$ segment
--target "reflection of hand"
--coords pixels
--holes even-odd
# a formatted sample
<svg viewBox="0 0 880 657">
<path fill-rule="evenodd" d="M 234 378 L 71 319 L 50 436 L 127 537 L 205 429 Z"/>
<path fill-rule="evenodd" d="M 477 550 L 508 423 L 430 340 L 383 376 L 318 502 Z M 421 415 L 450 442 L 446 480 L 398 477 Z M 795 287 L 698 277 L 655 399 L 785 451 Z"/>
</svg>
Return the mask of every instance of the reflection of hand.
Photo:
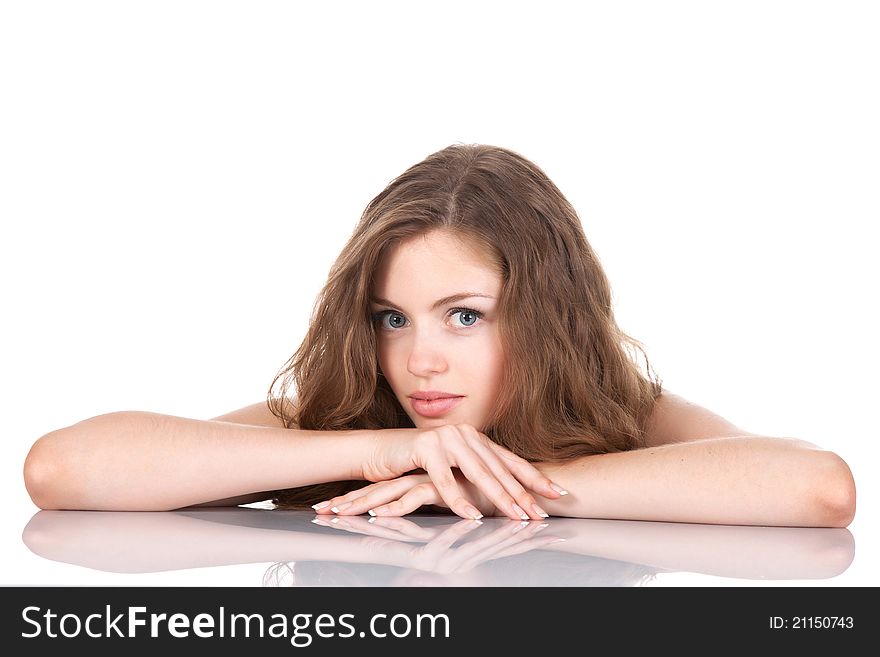
<svg viewBox="0 0 880 657">
<path fill-rule="evenodd" d="M 53 561 L 105 572 L 144 573 L 284 561 L 308 561 L 385 564 L 408 563 L 413 547 L 430 542 L 449 527 L 456 517 L 375 517 L 371 523 L 366 516 L 331 516 L 293 511 L 240 508 L 217 508 L 159 512 L 37 511 L 22 532 L 22 541 L 35 555 Z M 769 580 L 828 579 L 844 573 L 853 561 L 855 546 L 853 535 L 845 528 L 803 528 L 712 525 L 613 520 L 554 518 L 538 537 L 545 541 L 549 532 L 567 540 L 541 549 L 635 564 L 648 564 L 655 570 L 698 573 L 720 577 Z M 494 518 L 485 520 L 481 529 L 466 536 L 478 540 L 509 520 Z M 348 531 L 321 531 L 309 522 L 314 519 L 325 522 L 349 523 Z M 505 556 L 504 551 L 535 545 L 521 541 L 492 556 Z M 553 573 L 536 573 L 541 581 L 553 582 Z M 511 585 L 521 585 L 519 575 L 512 575 Z M 353 526 L 363 534 L 349 535 Z M 526 528 L 515 537 L 526 537 Z M 526 559 L 521 567 L 530 568 Z"/>
<path fill-rule="evenodd" d="M 462 518 L 476 519 L 482 516 L 452 472 L 456 467 L 471 484 L 504 515 L 513 519 L 540 519 L 548 516 L 537 504 L 534 496 L 526 488 L 550 499 L 557 499 L 561 494 L 536 467 L 493 441 L 470 425 L 458 424 L 425 429 L 395 429 L 378 431 L 370 461 L 363 465 L 363 477 L 369 481 L 378 482 L 391 480 L 414 470 L 424 471 L 430 479 L 440 501 Z M 339 508 L 348 501 L 335 498 L 319 510 L 328 513 L 332 507 Z M 348 513 L 360 514 L 372 507 L 359 507 Z"/>
<path fill-rule="evenodd" d="M 362 516 L 338 517 L 317 516 L 312 522 L 322 526 L 341 529 L 354 533 L 396 541 L 409 542 L 429 542 L 448 527 L 448 525 L 436 527 L 424 527 L 407 519 L 394 517 L 377 519 L 373 518 L 366 519 Z"/>
<path fill-rule="evenodd" d="M 424 505 L 448 506 L 428 474 L 413 474 L 369 485 L 333 499 L 329 507 L 318 511 L 326 513 L 335 509 L 337 514 L 349 516 L 358 515 L 368 511 L 375 516 L 402 516 L 415 511 Z M 459 471 L 454 471 L 455 480 L 469 498 L 473 501 L 482 516 L 502 515 L 491 502 L 473 483 L 468 481 Z"/>
<path fill-rule="evenodd" d="M 536 537 L 537 533 L 549 525 L 545 523 L 518 521 L 508 521 L 484 536 L 469 541 L 456 548 L 452 546 L 483 523 L 473 520 L 462 520 L 445 527 L 427 529 L 403 518 L 365 518 L 361 516 L 317 518 L 317 523 L 355 533 L 369 535 L 407 546 L 401 553 L 403 562 L 396 565 L 445 574 L 465 572 L 487 561 L 539 549 L 565 539 L 551 535 Z M 416 546 L 410 545 L 414 541 L 424 541 L 427 534 L 431 536 L 424 545 Z M 393 548 L 393 543 L 382 547 L 387 551 Z"/>
</svg>

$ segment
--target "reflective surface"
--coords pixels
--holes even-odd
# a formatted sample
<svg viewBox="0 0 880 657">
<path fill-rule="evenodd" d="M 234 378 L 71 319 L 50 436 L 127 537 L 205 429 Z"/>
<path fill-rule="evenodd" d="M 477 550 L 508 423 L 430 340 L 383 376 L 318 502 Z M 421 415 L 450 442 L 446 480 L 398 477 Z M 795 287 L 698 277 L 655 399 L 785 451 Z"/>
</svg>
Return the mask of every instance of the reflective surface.
<svg viewBox="0 0 880 657">
<path fill-rule="evenodd" d="M 499 518 L 470 521 L 448 516 L 409 516 L 402 518 L 341 517 L 333 519 L 304 512 L 239 507 L 165 512 L 102 512 L 38 511 L 21 533 L 26 547 L 44 559 L 107 573 L 151 573 L 213 567 L 221 569 L 215 585 L 229 585 L 222 577 L 223 569 L 242 564 L 265 564 L 260 582 L 254 577 L 253 586 L 630 586 L 663 585 L 663 575 L 673 573 L 742 580 L 780 581 L 809 580 L 812 585 L 838 576 L 850 566 L 854 553 L 853 535 L 846 529 L 759 527 L 559 518 L 525 523 Z"/>
</svg>

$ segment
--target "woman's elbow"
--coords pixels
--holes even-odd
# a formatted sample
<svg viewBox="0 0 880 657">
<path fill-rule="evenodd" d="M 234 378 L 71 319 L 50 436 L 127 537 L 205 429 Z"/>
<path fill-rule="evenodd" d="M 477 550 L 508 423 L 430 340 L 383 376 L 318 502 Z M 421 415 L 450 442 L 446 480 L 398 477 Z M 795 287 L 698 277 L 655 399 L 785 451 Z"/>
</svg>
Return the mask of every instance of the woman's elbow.
<svg viewBox="0 0 880 657">
<path fill-rule="evenodd" d="M 821 483 L 820 507 L 822 518 L 821 525 L 829 527 L 847 527 L 852 521 L 855 515 L 856 505 L 856 492 L 854 479 L 851 470 L 845 461 L 834 453 L 827 452 L 828 466 L 823 471 L 823 479 Z"/>
<path fill-rule="evenodd" d="M 36 506 L 42 509 L 59 509 L 64 508 L 58 497 L 58 487 L 61 477 L 58 458 L 53 446 L 53 432 L 38 439 L 30 449 L 24 463 L 23 474 L 25 487 L 31 499 Z"/>
</svg>

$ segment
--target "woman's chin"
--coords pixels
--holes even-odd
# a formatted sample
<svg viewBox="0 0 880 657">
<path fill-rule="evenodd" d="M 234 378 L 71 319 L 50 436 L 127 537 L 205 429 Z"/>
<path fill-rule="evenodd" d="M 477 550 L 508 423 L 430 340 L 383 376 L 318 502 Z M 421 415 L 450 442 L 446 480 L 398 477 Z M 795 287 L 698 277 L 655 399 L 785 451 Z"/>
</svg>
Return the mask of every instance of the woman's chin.
<svg viewBox="0 0 880 657">
<path fill-rule="evenodd" d="M 431 429 L 446 425 L 452 425 L 463 424 L 472 426 L 478 431 L 483 432 L 482 423 L 474 422 L 470 419 L 466 417 L 461 417 L 450 414 L 446 416 L 434 418 L 427 418 L 419 416 L 411 417 L 413 423 L 417 429 Z"/>
<path fill-rule="evenodd" d="M 423 418 L 419 416 L 413 418 L 413 422 L 418 429 L 430 429 L 450 423 L 440 418 Z"/>
</svg>

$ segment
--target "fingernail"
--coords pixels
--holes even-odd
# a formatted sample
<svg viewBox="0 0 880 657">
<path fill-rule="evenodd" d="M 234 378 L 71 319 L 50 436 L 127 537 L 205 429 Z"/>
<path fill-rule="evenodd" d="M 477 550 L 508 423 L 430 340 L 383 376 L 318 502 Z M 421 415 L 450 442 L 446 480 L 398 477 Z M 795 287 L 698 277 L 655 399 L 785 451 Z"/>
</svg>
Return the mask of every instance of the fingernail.
<svg viewBox="0 0 880 657">
<path fill-rule="evenodd" d="M 512 508 L 517 515 L 523 520 L 528 520 L 529 517 L 522 508 L 515 503 L 513 503 Z"/>
<path fill-rule="evenodd" d="M 374 510 L 370 509 L 369 511 L 368 509 L 368 514 L 371 516 L 375 517 L 377 515 Z"/>
<path fill-rule="evenodd" d="M 483 516 L 479 511 L 479 510 L 474 507 L 469 505 L 469 506 L 465 507 L 465 511 L 468 516 L 472 519 L 477 520 L 481 519 Z"/>
<path fill-rule="evenodd" d="M 368 523 L 375 523 L 376 519 L 375 517 L 371 517 L 370 519 L 369 517 Z"/>
<path fill-rule="evenodd" d="M 322 526 L 329 526 L 328 522 L 322 519 L 317 519 L 317 518 L 310 521 L 313 523 Z"/>
<path fill-rule="evenodd" d="M 567 495 L 568 491 L 563 488 L 555 483 L 551 483 L 551 488 L 561 495 Z"/>
<path fill-rule="evenodd" d="M 352 502 L 347 502 L 340 504 L 331 508 L 331 512 L 338 513 L 346 509 L 352 505 Z"/>
<path fill-rule="evenodd" d="M 326 507 L 330 504 L 330 501 L 325 501 L 312 505 L 313 510 L 318 510 L 322 509 Z"/>
<path fill-rule="evenodd" d="M 549 526 L 549 524 L 547 523 L 542 523 L 536 528 L 535 532 L 539 531 Z"/>
<path fill-rule="evenodd" d="M 533 512 L 545 518 L 549 517 L 549 514 L 548 514 L 540 507 L 536 504 L 533 504 L 532 507 Z"/>
</svg>

